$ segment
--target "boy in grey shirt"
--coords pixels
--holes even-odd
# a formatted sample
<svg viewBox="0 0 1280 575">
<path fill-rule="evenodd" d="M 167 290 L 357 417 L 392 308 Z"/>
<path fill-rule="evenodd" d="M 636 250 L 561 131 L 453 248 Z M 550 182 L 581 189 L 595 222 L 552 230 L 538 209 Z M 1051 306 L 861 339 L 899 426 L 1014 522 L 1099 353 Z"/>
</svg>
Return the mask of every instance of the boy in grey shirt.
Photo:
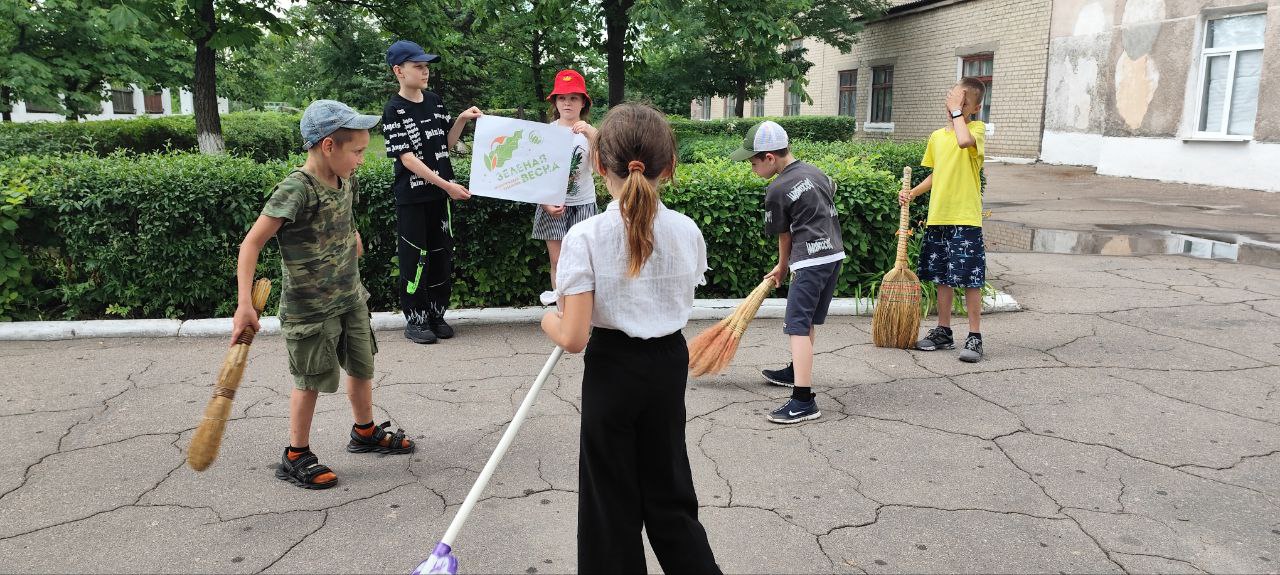
<svg viewBox="0 0 1280 575">
<path fill-rule="evenodd" d="M 780 285 L 785 269 L 794 274 L 788 293 L 784 332 L 789 336 L 793 362 L 781 370 L 763 370 L 762 374 L 769 383 L 793 388 L 791 400 L 767 416 L 769 421 L 786 425 L 821 417 L 812 388 L 813 347 L 816 336 L 816 326 L 824 323 L 845 256 L 838 218 L 834 202 L 835 183 L 815 166 L 798 160 L 791 155 L 786 131 L 775 122 L 765 121 L 748 131 L 742 147 L 730 156 L 734 161 L 750 160 L 754 174 L 764 178 L 775 178 L 766 187 L 764 220 L 766 233 L 779 236 L 779 263 L 765 276 Z"/>
</svg>

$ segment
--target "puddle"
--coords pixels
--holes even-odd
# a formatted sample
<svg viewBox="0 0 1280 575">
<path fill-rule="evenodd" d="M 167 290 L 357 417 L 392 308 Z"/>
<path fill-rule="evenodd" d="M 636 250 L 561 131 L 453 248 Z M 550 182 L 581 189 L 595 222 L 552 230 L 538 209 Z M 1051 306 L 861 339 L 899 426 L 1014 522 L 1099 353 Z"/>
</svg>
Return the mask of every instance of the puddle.
<svg viewBox="0 0 1280 575">
<path fill-rule="evenodd" d="M 1264 242 L 1236 234 L 1216 232 L 1188 232 L 1167 230 L 1119 231 L 1087 231 L 1029 228 L 988 222 L 986 235 L 992 251 L 1007 249 L 1040 253 L 1122 256 L 1163 255 L 1182 255 L 1197 258 L 1244 263 L 1280 268 L 1280 244 Z"/>
</svg>

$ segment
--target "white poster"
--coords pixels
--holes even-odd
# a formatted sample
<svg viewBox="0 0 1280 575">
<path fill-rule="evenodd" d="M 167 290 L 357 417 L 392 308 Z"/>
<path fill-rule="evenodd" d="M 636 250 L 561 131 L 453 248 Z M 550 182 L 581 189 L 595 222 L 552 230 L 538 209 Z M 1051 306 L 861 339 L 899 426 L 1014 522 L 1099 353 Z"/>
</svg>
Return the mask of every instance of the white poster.
<svg viewBox="0 0 1280 575">
<path fill-rule="evenodd" d="M 565 127 L 503 117 L 484 115 L 477 120 L 472 155 L 469 190 L 474 195 L 538 204 L 561 205 L 564 201 L 569 181 L 573 139 L 572 131 Z"/>
</svg>

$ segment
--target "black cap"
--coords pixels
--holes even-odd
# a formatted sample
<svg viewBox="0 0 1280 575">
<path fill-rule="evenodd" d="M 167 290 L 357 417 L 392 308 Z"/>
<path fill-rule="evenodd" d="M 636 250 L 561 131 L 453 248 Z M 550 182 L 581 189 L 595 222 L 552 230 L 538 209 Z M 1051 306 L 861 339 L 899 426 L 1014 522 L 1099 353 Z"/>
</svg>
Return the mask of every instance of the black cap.
<svg viewBox="0 0 1280 575">
<path fill-rule="evenodd" d="M 404 40 L 400 40 L 393 43 L 388 49 L 386 55 L 386 61 L 389 66 L 396 66 L 408 61 L 432 63 L 440 61 L 440 56 L 426 53 L 422 47 L 412 41 Z"/>
</svg>

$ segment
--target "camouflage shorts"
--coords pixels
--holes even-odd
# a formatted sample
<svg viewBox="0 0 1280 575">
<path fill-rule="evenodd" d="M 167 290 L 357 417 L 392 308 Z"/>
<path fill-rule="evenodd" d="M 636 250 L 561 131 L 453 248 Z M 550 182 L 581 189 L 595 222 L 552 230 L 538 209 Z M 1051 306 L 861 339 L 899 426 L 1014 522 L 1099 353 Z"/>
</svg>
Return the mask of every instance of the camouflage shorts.
<svg viewBox="0 0 1280 575">
<path fill-rule="evenodd" d="M 313 323 L 283 323 L 282 328 L 288 353 L 290 373 L 294 376 L 296 388 L 331 393 L 337 391 L 339 380 L 339 367 L 352 377 L 359 379 L 372 379 L 374 372 L 374 356 L 377 352 L 377 344 L 370 322 L 370 314 L 366 305 L 362 304 L 357 308 L 340 316 Z"/>
</svg>

